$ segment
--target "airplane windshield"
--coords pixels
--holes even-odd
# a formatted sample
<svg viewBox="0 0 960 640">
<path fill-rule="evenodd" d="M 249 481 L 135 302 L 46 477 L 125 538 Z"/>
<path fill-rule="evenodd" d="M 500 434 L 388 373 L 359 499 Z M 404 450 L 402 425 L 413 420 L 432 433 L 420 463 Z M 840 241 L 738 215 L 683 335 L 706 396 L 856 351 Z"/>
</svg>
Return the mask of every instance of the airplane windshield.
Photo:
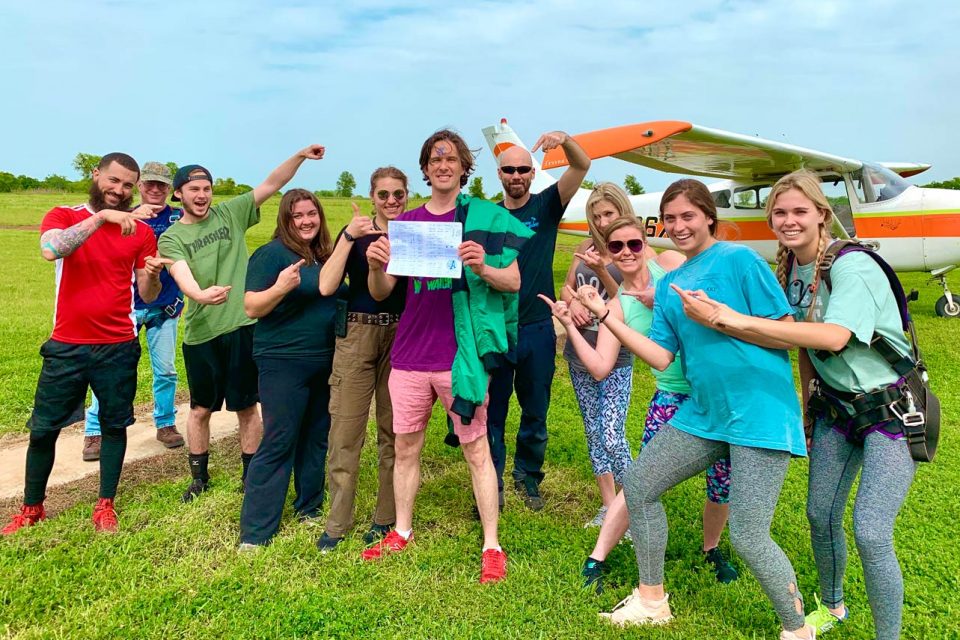
<svg viewBox="0 0 960 640">
<path fill-rule="evenodd" d="M 893 199 L 908 188 L 910 184 L 900 176 L 891 170 L 879 165 L 864 163 L 862 170 L 861 183 L 866 202 L 876 202 Z"/>
</svg>

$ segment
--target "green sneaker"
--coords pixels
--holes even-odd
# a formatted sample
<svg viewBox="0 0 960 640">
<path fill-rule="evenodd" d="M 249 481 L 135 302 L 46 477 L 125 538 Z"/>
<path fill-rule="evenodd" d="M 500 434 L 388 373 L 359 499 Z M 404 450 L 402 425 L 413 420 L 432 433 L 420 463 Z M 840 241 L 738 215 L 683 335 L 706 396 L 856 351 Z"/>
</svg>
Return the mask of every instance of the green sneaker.
<svg viewBox="0 0 960 640">
<path fill-rule="evenodd" d="M 843 616 L 839 617 L 834 614 L 820 601 L 819 596 L 814 596 L 817 608 L 805 617 L 805 622 L 815 628 L 818 635 L 828 632 L 836 626 L 846 621 L 849 616 L 849 609 L 845 607 Z"/>
</svg>

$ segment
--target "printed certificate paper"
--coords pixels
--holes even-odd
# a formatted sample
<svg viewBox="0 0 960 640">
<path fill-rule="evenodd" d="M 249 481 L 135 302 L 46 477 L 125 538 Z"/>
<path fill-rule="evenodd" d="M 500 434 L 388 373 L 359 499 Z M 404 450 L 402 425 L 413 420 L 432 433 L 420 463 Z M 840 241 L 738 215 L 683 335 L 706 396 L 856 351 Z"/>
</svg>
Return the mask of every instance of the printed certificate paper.
<svg viewBox="0 0 960 640">
<path fill-rule="evenodd" d="M 390 259 L 386 272 L 391 275 L 442 278 L 461 278 L 462 263 L 456 250 L 462 241 L 462 224 L 457 222 L 397 221 L 390 221 L 388 229 L 390 245 Z"/>
</svg>

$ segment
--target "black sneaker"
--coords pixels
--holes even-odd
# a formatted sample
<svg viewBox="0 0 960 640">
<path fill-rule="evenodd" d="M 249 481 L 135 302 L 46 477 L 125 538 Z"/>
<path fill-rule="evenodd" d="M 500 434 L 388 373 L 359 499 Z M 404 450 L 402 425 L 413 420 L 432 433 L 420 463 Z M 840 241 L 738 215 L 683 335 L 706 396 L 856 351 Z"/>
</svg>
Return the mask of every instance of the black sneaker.
<svg viewBox="0 0 960 640">
<path fill-rule="evenodd" d="M 498 493 L 498 508 L 500 513 L 503 513 L 505 503 L 503 490 L 501 489 Z M 475 520 L 479 521 L 481 520 L 479 510 L 475 503 L 472 508 L 473 515 Z"/>
<path fill-rule="evenodd" d="M 343 537 L 330 537 L 325 530 L 321 535 L 316 544 L 320 553 L 328 553 L 334 550 L 338 544 L 339 544 L 343 541 Z"/>
<path fill-rule="evenodd" d="M 198 479 L 193 479 L 193 480 L 187 489 L 182 495 L 182 502 L 186 503 L 190 503 L 202 493 L 209 489 L 209 481 L 206 481 Z"/>
<path fill-rule="evenodd" d="M 583 580 L 583 589 L 592 590 L 598 595 L 603 594 L 603 575 L 605 571 L 605 565 L 604 561 L 596 560 L 590 557 L 588 557 L 584 564 L 581 573 Z"/>
<path fill-rule="evenodd" d="M 389 531 L 393 528 L 394 524 L 382 525 L 373 523 L 368 531 L 363 536 L 363 541 L 368 546 L 385 537 Z"/>
<path fill-rule="evenodd" d="M 528 476 L 521 480 L 515 480 L 515 489 L 522 497 L 525 505 L 532 511 L 539 511 L 543 509 L 544 505 L 544 500 L 540 495 L 537 482 L 532 478 Z"/>
<path fill-rule="evenodd" d="M 705 553 L 705 560 L 713 565 L 713 569 L 716 576 L 717 581 L 726 584 L 733 582 L 738 579 L 738 573 L 734 566 L 730 563 L 723 553 L 717 546 Z"/>
</svg>

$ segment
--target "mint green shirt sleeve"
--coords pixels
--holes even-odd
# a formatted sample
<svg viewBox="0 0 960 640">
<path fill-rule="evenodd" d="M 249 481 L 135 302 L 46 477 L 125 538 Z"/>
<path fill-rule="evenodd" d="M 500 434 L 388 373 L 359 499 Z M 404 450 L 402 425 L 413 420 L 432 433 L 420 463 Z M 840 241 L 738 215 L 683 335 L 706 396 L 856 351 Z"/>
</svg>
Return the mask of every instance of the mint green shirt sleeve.
<svg viewBox="0 0 960 640">
<path fill-rule="evenodd" d="M 894 302 L 886 276 L 872 258 L 862 253 L 850 253 L 835 262 L 831 269 L 831 288 L 829 300 L 822 322 L 839 325 L 851 331 L 854 338 L 864 345 L 869 345 L 876 330 L 887 299 Z M 891 308 L 896 311 L 895 301 Z"/>
</svg>

